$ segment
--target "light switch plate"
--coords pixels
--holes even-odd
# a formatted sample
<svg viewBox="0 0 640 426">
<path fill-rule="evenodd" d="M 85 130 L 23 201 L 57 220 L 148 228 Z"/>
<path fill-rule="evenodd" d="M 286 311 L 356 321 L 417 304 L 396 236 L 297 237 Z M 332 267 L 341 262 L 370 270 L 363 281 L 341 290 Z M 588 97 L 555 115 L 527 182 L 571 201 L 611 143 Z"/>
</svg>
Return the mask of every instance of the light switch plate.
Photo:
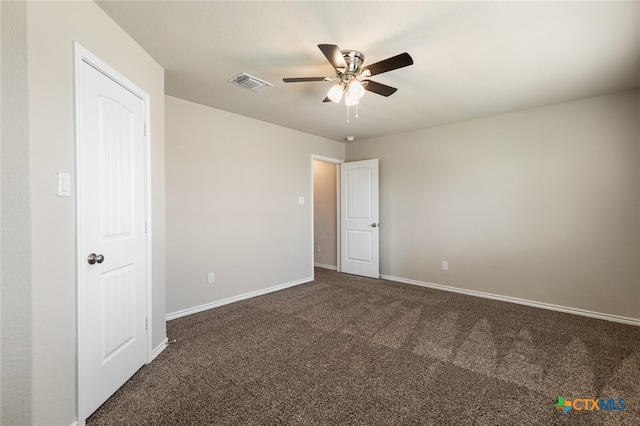
<svg viewBox="0 0 640 426">
<path fill-rule="evenodd" d="M 304 196 L 299 196 L 298 199 L 298 203 L 299 205 L 303 205 L 305 204 L 305 200 Z"/>
<path fill-rule="evenodd" d="M 60 197 L 70 197 L 71 191 L 71 178 L 69 173 L 57 172 L 57 195 Z"/>
</svg>

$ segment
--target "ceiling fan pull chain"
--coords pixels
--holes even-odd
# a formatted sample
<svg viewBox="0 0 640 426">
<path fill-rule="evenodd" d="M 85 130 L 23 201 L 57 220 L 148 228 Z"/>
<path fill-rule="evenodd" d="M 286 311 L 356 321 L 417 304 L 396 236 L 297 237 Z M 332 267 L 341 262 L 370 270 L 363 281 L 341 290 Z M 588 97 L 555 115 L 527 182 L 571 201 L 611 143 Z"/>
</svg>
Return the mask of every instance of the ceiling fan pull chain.
<svg viewBox="0 0 640 426">
<path fill-rule="evenodd" d="M 356 107 L 356 111 L 355 118 L 358 118 L 359 117 L 358 108 L 359 103 L 357 103 L 355 107 Z"/>
<path fill-rule="evenodd" d="M 349 105 L 346 106 L 347 114 L 347 118 L 346 122 L 349 123 L 350 123 L 350 116 L 349 109 L 350 109 Z"/>
</svg>

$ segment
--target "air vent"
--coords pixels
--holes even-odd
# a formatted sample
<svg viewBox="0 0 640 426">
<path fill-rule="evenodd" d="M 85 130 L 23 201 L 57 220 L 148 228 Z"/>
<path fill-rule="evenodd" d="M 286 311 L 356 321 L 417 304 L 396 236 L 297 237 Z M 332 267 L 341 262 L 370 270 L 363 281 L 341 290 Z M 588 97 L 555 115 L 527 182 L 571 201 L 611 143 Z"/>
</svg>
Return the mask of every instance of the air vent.
<svg viewBox="0 0 640 426">
<path fill-rule="evenodd" d="M 245 73 L 242 73 L 228 80 L 231 83 L 247 89 L 251 90 L 255 92 L 260 92 L 268 88 L 273 86 L 273 84 L 267 82 Z"/>
</svg>

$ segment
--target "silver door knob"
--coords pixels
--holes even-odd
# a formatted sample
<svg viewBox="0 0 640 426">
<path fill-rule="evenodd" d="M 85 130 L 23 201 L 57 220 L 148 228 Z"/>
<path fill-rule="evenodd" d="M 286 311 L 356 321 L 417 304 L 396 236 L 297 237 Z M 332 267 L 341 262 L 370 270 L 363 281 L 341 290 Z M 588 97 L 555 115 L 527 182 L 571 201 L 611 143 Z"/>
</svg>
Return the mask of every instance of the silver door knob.
<svg viewBox="0 0 640 426">
<path fill-rule="evenodd" d="M 90 253 L 92 254 L 89 254 L 87 259 L 88 263 L 92 265 L 96 263 L 102 263 L 104 260 L 104 256 L 101 254 L 96 255 L 95 253 Z"/>
</svg>

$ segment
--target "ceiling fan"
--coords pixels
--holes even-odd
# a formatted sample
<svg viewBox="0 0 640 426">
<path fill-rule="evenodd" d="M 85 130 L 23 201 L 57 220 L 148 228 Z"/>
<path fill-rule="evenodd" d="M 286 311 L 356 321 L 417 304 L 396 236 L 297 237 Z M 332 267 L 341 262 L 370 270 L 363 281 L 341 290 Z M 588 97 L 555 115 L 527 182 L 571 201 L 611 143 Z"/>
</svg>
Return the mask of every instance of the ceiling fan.
<svg viewBox="0 0 640 426">
<path fill-rule="evenodd" d="M 336 81 L 335 85 L 330 89 L 323 102 L 339 103 L 344 96 L 345 103 L 347 107 L 358 104 L 360 99 L 364 94 L 366 90 L 387 97 L 396 92 L 397 88 L 366 79 L 372 76 L 411 65 L 413 61 L 410 55 L 406 52 L 369 65 L 363 66 L 365 57 L 363 53 L 353 50 L 341 50 L 337 45 L 327 44 L 318 44 L 319 48 L 334 68 L 336 73 L 335 77 L 311 77 L 283 78 L 284 83 L 301 82 L 328 81 Z"/>
</svg>

